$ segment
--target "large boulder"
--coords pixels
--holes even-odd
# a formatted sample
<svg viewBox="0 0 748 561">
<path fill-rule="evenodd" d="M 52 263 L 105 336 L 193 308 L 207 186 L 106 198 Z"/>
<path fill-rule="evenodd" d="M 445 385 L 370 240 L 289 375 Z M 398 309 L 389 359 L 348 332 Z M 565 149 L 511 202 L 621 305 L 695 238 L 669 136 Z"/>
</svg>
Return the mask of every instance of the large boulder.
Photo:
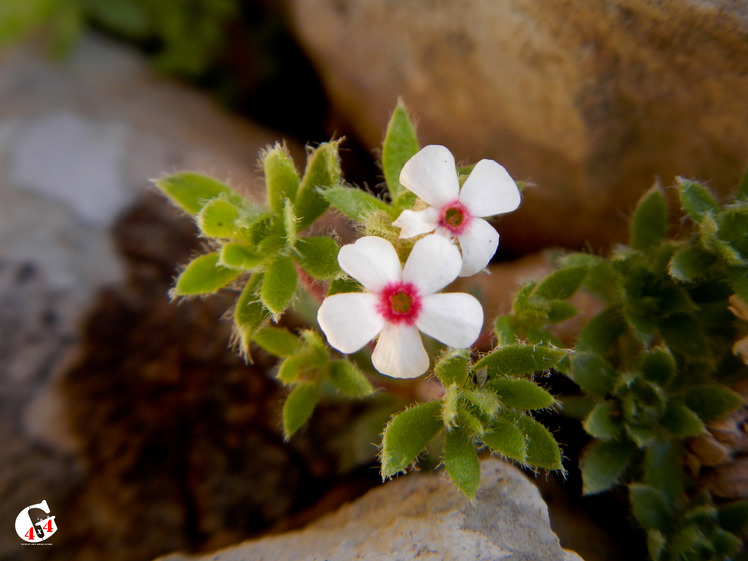
<svg viewBox="0 0 748 561">
<path fill-rule="evenodd" d="M 400 0 L 288 0 L 297 35 L 319 70 L 339 117 L 369 146 L 377 146 L 397 98 L 401 96 L 417 118 L 421 142 L 447 144 L 459 159 L 474 161 L 488 156 L 504 164 L 516 179 L 532 181 L 538 186 L 526 195 L 521 210 L 503 220 L 503 243 L 526 249 L 548 244 L 578 245 L 588 241 L 600 245 L 624 239 L 628 214 L 640 194 L 658 178 L 668 185 L 676 174 L 709 180 L 723 193 L 734 187 L 748 158 L 748 5 L 727 0 L 670 0 L 654 3 L 647 0 L 615 0 L 607 2 L 532 0 L 466 0 L 459 2 Z"/>
</svg>

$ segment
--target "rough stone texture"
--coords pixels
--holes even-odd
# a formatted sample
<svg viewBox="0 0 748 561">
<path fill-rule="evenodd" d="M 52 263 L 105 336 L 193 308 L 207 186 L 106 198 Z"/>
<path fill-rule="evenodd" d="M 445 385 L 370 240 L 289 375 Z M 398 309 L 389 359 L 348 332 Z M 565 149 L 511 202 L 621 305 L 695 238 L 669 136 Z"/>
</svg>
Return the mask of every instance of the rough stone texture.
<svg viewBox="0 0 748 561">
<path fill-rule="evenodd" d="M 604 2 L 537 0 L 467 0 L 460 2 L 409 0 L 288 0 L 300 40 L 320 72 L 339 115 L 369 147 L 378 145 L 391 110 L 401 95 L 417 119 L 421 142 L 449 145 L 458 159 L 474 161 L 488 156 L 502 162 L 516 179 L 532 181 L 538 186 L 526 195 L 521 210 L 502 219 L 502 245 L 523 249 L 550 244 L 578 245 L 587 242 L 598 246 L 625 238 L 626 217 L 641 192 L 651 186 L 657 175 L 667 186 L 676 174 L 709 180 L 723 192 L 734 188 L 748 159 L 748 6 L 743 2 L 724 0 L 615 0 Z"/>
<path fill-rule="evenodd" d="M 370 491 L 367 495 L 299 531 L 263 538 L 200 557 L 189 557 L 179 554 L 162 557 L 158 561 L 294 561 L 300 559 L 311 561 L 348 561 L 355 558 L 364 561 L 407 560 L 474 561 L 572 561 L 581 559 L 577 554 L 562 549 L 550 527 L 547 510 L 536 487 L 516 468 L 497 460 L 485 460 L 482 465 L 482 486 L 475 501 L 471 504 L 444 476 L 411 474 Z"/>
</svg>

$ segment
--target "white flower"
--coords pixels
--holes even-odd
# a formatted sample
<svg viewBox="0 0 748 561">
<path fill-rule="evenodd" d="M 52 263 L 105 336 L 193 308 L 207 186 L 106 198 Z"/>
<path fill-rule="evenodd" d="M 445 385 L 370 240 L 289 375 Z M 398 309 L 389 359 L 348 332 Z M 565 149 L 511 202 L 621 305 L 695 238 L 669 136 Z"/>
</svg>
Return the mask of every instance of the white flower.
<svg viewBox="0 0 748 561">
<path fill-rule="evenodd" d="M 422 342 L 419 330 L 447 345 L 457 348 L 466 348 L 473 344 L 480 333 L 483 322 L 483 309 L 477 299 L 466 293 L 434 294 L 457 278 L 461 265 L 460 252 L 448 239 L 438 236 L 429 236 L 417 241 L 403 267 L 392 244 L 383 238 L 367 236 L 341 248 L 337 259 L 343 270 L 361 283 L 367 292 L 335 294 L 324 299 L 316 318 L 330 345 L 343 353 L 354 353 L 379 334 L 371 362 L 380 373 L 397 378 L 411 378 L 419 376 L 429 369 L 429 359 Z"/>
<path fill-rule="evenodd" d="M 512 211 L 518 208 L 520 201 L 520 194 L 517 186 L 505 169 L 495 161 L 485 159 L 478 162 L 460 189 L 454 157 L 445 146 L 431 145 L 423 148 L 404 165 L 400 175 L 400 183 L 431 206 L 421 211 L 404 210 L 393 224 L 401 229 L 400 237 L 407 238 L 434 231 L 451 239 L 456 237 L 461 248 L 463 261 L 459 276 L 470 276 L 485 268 L 497 249 L 499 238 L 498 232 L 483 218 Z"/>
</svg>

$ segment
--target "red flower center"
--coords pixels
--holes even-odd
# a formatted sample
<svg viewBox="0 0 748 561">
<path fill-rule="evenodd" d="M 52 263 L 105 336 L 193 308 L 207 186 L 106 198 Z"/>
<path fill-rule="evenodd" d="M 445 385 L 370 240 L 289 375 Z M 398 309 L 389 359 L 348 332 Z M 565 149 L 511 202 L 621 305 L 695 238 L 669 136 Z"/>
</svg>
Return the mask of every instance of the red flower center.
<svg viewBox="0 0 748 561">
<path fill-rule="evenodd" d="M 417 289 L 413 284 L 400 282 L 387 284 L 380 293 L 379 296 L 378 310 L 387 321 L 393 323 L 400 323 L 404 322 L 410 325 L 414 323 L 422 306 L 421 299 Z"/>
<path fill-rule="evenodd" d="M 458 200 L 448 204 L 443 207 L 440 214 L 439 225 L 448 230 L 451 234 L 456 235 L 461 234 L 470 222 L 473 217 L 463 203 Z"/>
</svg>

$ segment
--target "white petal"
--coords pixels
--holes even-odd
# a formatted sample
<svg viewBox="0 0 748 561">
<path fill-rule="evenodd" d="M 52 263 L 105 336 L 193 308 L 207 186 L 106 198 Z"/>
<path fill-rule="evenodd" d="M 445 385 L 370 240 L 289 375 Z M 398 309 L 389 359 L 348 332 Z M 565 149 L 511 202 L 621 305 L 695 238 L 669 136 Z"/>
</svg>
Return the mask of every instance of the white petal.
<svg viewBox="0 0 748 561">
<path fill-rule="evenodd" d="M 357 280 L 368 290 L 372 292 L 379 292 L 388 283 L 401 281 L 401 266 L 398 255 L 390 242 L 382 238 L 371 236 L 367 236 L 359 239 L 353 244 L 346 245 L 341 248 L 338 257 L 339 264 L 344 271 Z"/>
<path fill-rule="evenodd" d="M 460 194 L 460 200 L 474 216 L 483 217 L 506 213 L 516 210 L 520 203 L 520 193 L 516 184 L 504 167 L 492 160 L 483 159 L 477 163 L 463 185 Z"/>
<path fill-rule="evenodd" d="M 423 148 L 409 160 L 405 164 L 400 173 L 400 183 L 430 205 L 440 207 L 457 199 L 459 195 L 459 183 L 454 158 L 450 151 L 445 146 L 431 145 Z"/>
<path fill-rule="evenodd" d="M 380 373 L 397 378 L 413 378 L 421 375 L 429 369 L 429 358 L 424 348 L 420 334 L 415 326 L 400 324 L 387 324 L 382 331 L 372 355 L 372 364 Z"/>
<path fill-rule="evenodd" d="M 403 268 L 402 281 L 414 284 L 419 290 L 422 295 L 431 294 L 440 290 L 456 279 L 461 269 L 461 261 L 460 252 L 450 239 L 438 234 L 434 234 L 424 237 L 416 242 Z"/>
<path fill-rule="evenodd" d="M 421 211 L 404 210 L 397 219 L 393 222 L 393 226 L 401 228 L 400 238 L 408 238 L 434 231 L 438 225 L 439 215 L 438 210 L 433 207 L 429 207 Z"/>
<path fill-rule="evenodd" d="M 463 293 L 443 293 L 426 296 L 423 300 L 423 306 L 416 321 L 416 326 L 424 333 L 451 347 L 458 348 L 467 348 L 475 342 L 480 334 L 483 324 L 483 310 L 479 301 L 473 296 Z"/>
<path fill-rule="evenodd" d="M 474 217 L 465 232 L 458 237 L 459 242 L 462 254 L 462 266 L 459 276 L 465 277 L 474 275 L 486 267 L 495 253 L 498 246 L 499 238 L 498 232 L 486 221 L 480 218 Z"/>
<path fill-rule="evenodd" d="M 330 345 L 341 352 L 350 353 L 357 351 L 376 336 L 384 328 L 385 321 L 376 308 L 378 300 L 377 295 L 369 293 L 342 293 L 327 297 L 323 302 L 318 311 L 317 320 Z"/>
</svg>

